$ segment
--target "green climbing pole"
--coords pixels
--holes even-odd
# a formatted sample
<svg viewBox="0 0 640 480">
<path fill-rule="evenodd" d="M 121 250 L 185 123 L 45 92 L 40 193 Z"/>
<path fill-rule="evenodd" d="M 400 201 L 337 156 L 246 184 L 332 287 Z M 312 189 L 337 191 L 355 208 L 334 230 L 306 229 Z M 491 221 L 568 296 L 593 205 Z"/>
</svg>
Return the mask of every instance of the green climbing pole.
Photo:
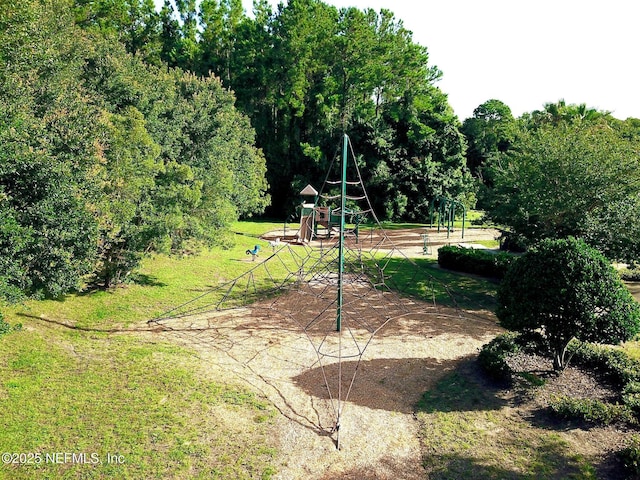
<svg viewBox="0 0 640 480">
<path fill-rule="evenodd" d="M 338 283 L 337 313 L 336 328 L 337 333 L 341 331 L 343 299 L 343 284 L 344 262 L 344 247 L 345 225 L 346 197 L 346 184 L 348 137 L 345 133 L 343 144 L 342 170 L 341 189 L 341 210 L 340 219 L 339 242 L 339 260 Z"/>
</svg>

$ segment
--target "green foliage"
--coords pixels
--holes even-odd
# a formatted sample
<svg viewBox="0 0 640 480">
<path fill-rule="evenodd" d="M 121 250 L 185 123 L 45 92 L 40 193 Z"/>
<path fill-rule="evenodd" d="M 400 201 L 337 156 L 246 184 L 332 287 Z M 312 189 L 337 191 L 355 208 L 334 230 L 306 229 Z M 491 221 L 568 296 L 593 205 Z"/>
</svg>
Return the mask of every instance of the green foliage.
<svg viewBox="0 0 640 480">
<path fill-rule="evenodd" d="M 636 266 L 629 268 L 625 268 L 619 271 L 620 276 L 622 280 L 627 281 L 632 281 L 636 282 L 640 281 L 640 267 Z"/>
<path fill-rule="evenodd" d="M 598 252 L 581 241 L 570 238 L 566 240 L 545 240 L 522 256 L 508 271 L 497 292 L 498 307 L 496 312 L 501 324 L 506 328 L 518 331 L 531 331 L 542 329 L 549 342 L 554 359 L 554 369 L 560 370 L 566 366 L 566 348 L 572 339 L 614 344 L 631 338 L 640 330 L 640 307 L 632 297 L 609 262 Z"/>
<path fill-rule="evenodd" d="M 155 177 L 163 167 L 158 158 L 160 150 L 146 131 L 142 114 L 134 107 L 129 107 L 121 114 L 104 114 L 105 141 L 103 146 L 105 167 L 101 176 L 103 194 L 96 206 L 96 214 L 98 218 L 100 229 L 99 255 L 100 263 L 97 269 L 97 275 L 107 288 L 113 283 L 118 283 L 138 265 L 142 254 L 148 247 L 155 234 L 154 207 L 152 201 L 152 192 L 155 186 Z"/>
<path fill-rule="evenodd" d="M 125 279 L 148 252 L 182 248 L 190 242 L 220 242 L 221 231 L 239 217 L 261 213 L 268 202 L 264 155 L 254 146 L 255 135 L 248 120 L 235 109 L 233 96 L 215 77 L 200 78 L 180 71 L 150 66 L 141 59 L 159 64 L 159 24 L 152 1 L 94 2 L 59 0 L 48 2 L 29 0 L 4 4 L 0 27 L 0 102 L 3 114 L 0 119 L 0 297 L 13 302 L 25 295 L 57 296 L 78 288 L 91 272 L 107 286 Z M 195 2 L 179 2 L 185 30 L 193 26 Z"/>
<path fill-rule="evenodd" d="M 599 425 L 609 425 L 613 423 L 635 423 L 635 418 L 629 408 L 625 405 L 607 403 L 596 399 L 584 398 L 575 398 L 564 395 L 560 395 L 550 400 L 550 409 L 557 415 L 566 419 L 575 419 Z"/>
<path fill-rule="evenodd" d="M 265 2 L 258 2 L 255 19 L 239 18 L 233 2 L 203 2 L 204 28 L 200 44 L 203 57 L 200 73 L 210 68 L 236 93 L 239 108 L 250 116 L 257 132 L 257 140 L 268 160 L 267 177 L 272 188 L 274 216 L 285 217 L 298 201 L 298 185 L 321 184 L 343 131 L 348 131 L 362 171 L 376 211 L 390 218 L 424 219 L 430 199 L 437 193 L 462 198 L 472 182 L 464 167 L 464 140 L 458 130 L 458 122 L 447 102 L 447 98 L 434 84 L 441 74 L 437 68 L 429 65 L 426 48 L 413 43 L 410 32 L 387 9 L 379 12 L 349 8 L 339 10 L 318 0 L 289 2 L 273 14 Z"/>
<path fill-rule="evenodd" d="M 632 435 L 626 447 L 621 450 L 618 454 L 618 456 L 629 474 L 634 478 L 640 476 L 640 435 Z"/>
<path fill-rule="evenodd" d="M 602 116 L 597 120 L 588 120 L 588 116 L 583 119 L 536 122 L 529 124 L 523 119 L 514 146 L 509 151 L 491 161 L 488 168 L 492 184 L 485 198 L 488 216 L 498 224 L 505 225 L 514 233 L 524 238 L 531 244 L 545 238 L 562 238 L 573 236 L 583 239 L 603 252 L 608 258 L 633 260 L 640 252 L 640 225 L 637 214 L 640 204 L 640 167 L 638 161 L 638 141 L 630 138 L 619 128 Z"/>
<path fill-rule="evenodd" d="M 518 334 L 514 332 L 510 332 L 499 335 L 488 343 L 483 346 L 478 356 L 478 361 L 480 365 L 491 378 L 501 381 L 511 381 L 513 372 L 506 361 L 508 355 L 521 351 L 521 347 L 517 342 Z"/>
<path fill-rule="evenodd" d="M 466 155 L 468 167 L 475 177 L 483 178 L 483 170 L 486 163 L 496 157 L 499 153 L 508 151 L 515 140 L 516 122 L 509 107 L 499 100 L 491 99 L 478 106 L 474 111 L 472 116 L 464 121 L 461 130 L 469 145 Z"/>
<path fill-rule="evenodd" d="M 640 381 L 631 381 L 624 386 L 622 393 L 622 399 L 623 403 L 629 407 L 634 413 L 636 417 L 640 417 Z"/>
<path fill-rule="evenodd" d="M 487 252 L 479 249 L 475 249 L 453 246 L 445 246 L 438 249 L 438 264 L 442 267 L 447 269 L 496 278 L 503 278 L 511 264 L 518 258 L 505 253 Z"/>
<path fill-rule="evenodd" d="M 615 385 L 621 389 L 626 390 L 630 393 L 635 393 L 635 386 L 636 382 L 640 382 L 640 361 L 631 357 L 623 350 L 614 346 L 601 345 L 583 342 L 572 342 L 569 346 L 569 352 L 573 357 L 575 362 L 581 365 L 591 368 L 604 375 Z"/>
<path fill-rule="evenodd" d="M 4 5 L 0 26 L 0 101 L 3 113 L 0 119 L 0 209 L 3 219 L 0 223 L 0 244 L 1 254 L 0 295 L 14 301 L 23 293 L 56 296 L 78 286 L 83 275 L 91 271 L 94 259 L 97 230 L 88 206 L 95 183 L 92 173 L 96 160 L 92 124 L 96 111 L 85 99 L 85 91 L 78 77 L 80 64 L 78 52 L 82 43 L 67 26 L 71 20 L 65 9 L 46 2 L 10 2 Z"/>
</svg>

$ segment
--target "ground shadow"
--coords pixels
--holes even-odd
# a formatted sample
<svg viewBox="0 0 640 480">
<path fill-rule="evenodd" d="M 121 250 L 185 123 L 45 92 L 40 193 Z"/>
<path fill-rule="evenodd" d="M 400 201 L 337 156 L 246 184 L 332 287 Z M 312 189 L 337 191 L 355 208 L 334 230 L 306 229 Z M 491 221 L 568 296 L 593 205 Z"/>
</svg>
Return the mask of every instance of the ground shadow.
<svg viewBox="0 0 640 480">
<path fill-rule="evenodd" d="M 456 362 L 456 367 L 446 374 L 431 388 L 425 391 L 415 407 L 416 411 L 428 413 L 441 412 L 456 412 L 487 410 L 497 410 L 507 405 L 509 401 L 505 393 L 504 386 L 488 379 L 478 364 L 476 355 L 471 355 Z"/>
<path fill-rule="evenodd" d="M 386 456 L 379 459 L 374 463 L 344 472 L 330 472 L 319 478 L 319 480 L 358 480 L 405 479 L 407 474 L 407 467 L 402 459 L 395 458 L 391 456 Z M 415 475 L 411 478 L 426 478 L 418 472 L 414 472 Z"/>
<path fill-rule="evenodd" d="M 429 302 L 435 302 L 441 305 L 468 310 L 493 310 L 495 306 L 495 293 L 497 286 L 496 282 L 486 278 L 439 269 L 437 263 L 431 259 L 420 259 L 392 258 L 387 259 L 385 269 L 386 280 L 389 287 L 400 293 Z"/>
<path fill-rule="evenodd" d="M 348 391 L 348 402 L 373 409 L 379 409 L 410 414 L 414 413 L 416 403 L 419 410 L 425 411 L 480 410 L 494 410 L 504 405 L 505 401 L 497 396 L 498 388 L 489 388 L 469 372 L 474 370 L 475 363 L 471 358 L 463 360 L 445 360 L 433 358 L 383 358 L 358 362 L 352 361 L 333 364 L 308 370 L 293 378 L 294 383 L 309 395 L 326 400 L 338 397 L 339 369 L 342 373 L 342 390 L 343 399 Z M 351 391 L 348 390 L 355 373 L 356 379 Z M 426 391 L 421 400 L 416 392 Z M 461 374 L 461 368 L 465 373 Z"/>
<path fill-rule="evenodd" d="M 529 396 L 519 392 L 517 386 L 498 383 L 487 377 L 474 356 L 469 356 L 454 369 L 441 378 L 433 387 L 425 392 L 416 406 L 416 413 L 463 412 L 508 409 L 497 413 L 502 420 L 492 420 L 497 426 L 496 433 L 505 428 L 497 439 L 490 434 L 485 437 L 495 451 L 506 452 L 527 448 L 530 456 L 520 455 L 515 466 L 508 454 L 503 461 L 482 455 L 483 450 L 466 453 L 457 448 L 457 439 L 447 438 L 451 443 L 449 451 L 441 446 L 432 450 L 427 439 L 424 444 L 423 460 L 429 479 L 516 479 L 520 480 L 582 478 L 604 478 L 614 480 L 626 478 L 619 458 L 613 452 L 602 456 L 596 455 L 585 462 L 584 453 L 578 454 L 559 432 L 585 431 L 595 426 L 583 422 L 559 420 L 548 408 L 536 407 L 538 401 L 533 401 L 534 385 L 529 390 Z M 474 429 L 484 421 L 484 417 L 471 417 L 469 426 Z M 508 427 L 514 423 L 523 425 L 512 432 Z M 612 438 L 601 432 L 602 438 L 610 442 Z M 479 433 L 485 435 L 485 431 L 479 428 Z M 534 402 L 528 405 L 520 405 L 527 402 Z M 461 442 L 470 441 L 462 437 Z"/>
<path fill-rule="evenodd" d="M 102 281 L 95 279 L 91 280 L 83 289 L 76 293 L 63 296 L 61 300 L 65 300 L 69 296 L 78 296 L 82 297 L 94 294 L 99 291 L 114 292 L 119 288 L 125 287 L 131 285 L 137 285 L 147 287 L 165 287 L 169 285 L 159 280 L 154 276 L 142 273 L 135 273 L 131 275 L 124 281 L 107 288 Z"/>
<path fill-rule="evenodd" d="M 516 466 L 509 468 L 504 465 L 509 463 L 508 459 L 504 462 L 497 462 L 493 459 L 477 458 L 458 454 L 446 455 L 435 455 L 424 459 L 427 476 L 430 480 L 488 479 L 515 480 L 563 479 L 572 478 L 590 478 L 581 468 L 575 456 L 571 454 L 567 446 L 556 441 L 550 440 L 540 445 L 534 450 L 526 468 Z M 511 447 L 516 448 L 513 444 Z"/>
</svg>

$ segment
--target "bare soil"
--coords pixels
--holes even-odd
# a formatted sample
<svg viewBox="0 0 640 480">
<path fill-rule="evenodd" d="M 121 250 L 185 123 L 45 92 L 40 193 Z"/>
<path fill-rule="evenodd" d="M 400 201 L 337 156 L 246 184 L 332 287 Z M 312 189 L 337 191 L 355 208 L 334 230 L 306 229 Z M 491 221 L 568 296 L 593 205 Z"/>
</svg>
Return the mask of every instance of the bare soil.
<svg viewBox="0 0 640 480">
<path fill-rule="evenodd" d="M 491 315 L 466 316 L 460 311 L 416 303 L 412 313 L 389 323 L 372 339 L 359 365 L 357 359 L 341 361 L 345 391 L 357 366 L 357 372 L 347 400 L 340 405 L 330 399 L 325 381 L 325 375 L 334 393 L 336 387 L 330 383 L 337 377 L 338 362 L 324 361 L 324 368 L 320 368 L 316 351 L 306 335 L 274 310 L 258 305 L 229 313 L 166 322 L 160 335 L 196 348 L 202 359 L 205 373 L 215 379 L 235 380 L 266 397 L 280 413 L 275 420 L 273 435 L 283 456 L 277 460 L 278 479 L 424 479 L 414 406 L 422 394 L 453 368 L 463 358 L 477 353 L 478 349 L 500 331 Z M 333 431 L 337 407 L 342 409 L 339 433 Z M 336 448 L 339 435 L 340 451 Z"/>
<path fill-rule="evenodd" d="M 249 308 L 165 321 L 156 334 L 196 349 L 202 360 L 203 373 L 214 380 L 233 381 L 264 396 L 278 411 L 273 423 L 273 439 L 280 453 L 275 462 L 277 479 L 401 479 L 408 480 L 429 478 L 423 466 L 424 451 L 419 438 L 414 404 L 445 375 L 470 363 L 482 346 L 503 331 L 492 314 L 484 311 L 467 312 L 409 300 L 409 312 L 384 325 L 368 344 L 360 362 L 357 357 L 338 360 L 318 356 L 317 339 L 312 331 L 304 331 L 287 310 L 312 309 L 312 305 L 301 306 L 301 299 L 291 292 L 281 299 L 277 309 L 267 303 L 253 305 Z M 602 460 L 600 471 L 604 478 L 618 478 L 617 466 L 605 460 L 624 443 L 625 430 L 615 427 L 600 428 L 558 427 L 544 413 L 549 395 L 568 392 L 607 400 L 615 394 L 608 386 L 586 371 L 570 367 L 562 377 L 548 380 L 544 388 L 524 397 L 514 390 L 500 393 L 518 418 L 526 418 L 547 428 L 558 428 L 577 453 Z M 407 256 L 422 256 L 423 230 L 390 232 Z M 522 370 L 543 374 L 551 369 L 542 358 L 521 358 Z M 342 399 L 348 391 L 347 401 L 336 402 L 337 391 Z M 338 411 L 340 420 L 339 432 L 334 429 Z M 344 383 L 336 384 L 339 370 Z M 492 237 L 494 232 L 479 234 Z M 451 238 L 451 244 L 461 239 Z M 239 425 L 247 419 L 237 419 Z"/>
</svg>

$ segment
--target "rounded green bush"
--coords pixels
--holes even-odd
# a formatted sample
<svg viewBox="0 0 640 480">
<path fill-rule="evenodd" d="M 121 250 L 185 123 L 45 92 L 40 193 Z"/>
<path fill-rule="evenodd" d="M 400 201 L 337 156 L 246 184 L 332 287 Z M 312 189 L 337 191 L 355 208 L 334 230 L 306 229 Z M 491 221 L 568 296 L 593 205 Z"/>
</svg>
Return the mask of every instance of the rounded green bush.
<svg viewBox="0 0 640 480">
<path fill-rule="evenodd" d="M 555 240 L 545 240 L 524 254 L 507 272 L 497 291 L 498 306 L 496 312 L 501 325 L 508 329 L 518 331 L 541 331 L 547 339 L 553 356 L 554 369 L 561 370 L 567 365 L 566 353 L 567 345 L 574 338 L 584 341 L 614 344 L 630 339 L 640 331 L 640 308 L 620 279 L 619 275 L 604 256 L 581 240 L 570 238 Z"/>
</svg>

